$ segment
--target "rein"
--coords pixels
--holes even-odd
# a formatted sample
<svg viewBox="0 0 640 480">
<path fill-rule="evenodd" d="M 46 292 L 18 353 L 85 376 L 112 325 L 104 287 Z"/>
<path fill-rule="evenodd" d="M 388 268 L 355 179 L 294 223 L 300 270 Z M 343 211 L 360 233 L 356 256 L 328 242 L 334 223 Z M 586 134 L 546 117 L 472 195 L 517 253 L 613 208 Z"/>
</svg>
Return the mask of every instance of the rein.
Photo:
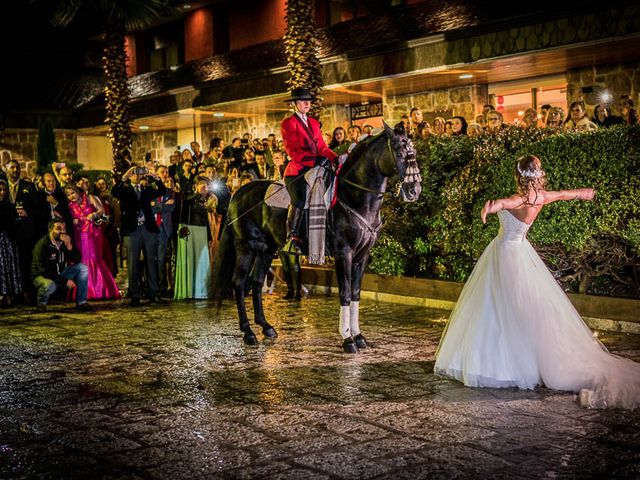
<svg viewBox="0 0 640 480">
<path fill-rule="evenodd" d="M 382 196 L 389 192 L 384 191 L 380 191 L 366 187 L 362 185 L 358 184 L 347 179 L 342 177 L 338 177 L 339 179 L 352 186 L 362 190 Z"/>
<path fill-rule="evenodd" d="M 383 196 L 389 193 L 384 190 L 376 190 L 357 183 L 349 180 L 343 176 L 340 176 L 338 173 L 337 177 L 339 181 L 343 181 L 349 185 L 362 190 L 372 193 L 376 194 L 379 196 Z M 395 159 L 395 156 L 392 150 L 391 144 L 391 140 L 387 138 L 387 147 L 390 154 L 393 159 Z M 377 169 L 384 174 L 378 164 L 378 159 L 374 160 Z M 366 146 L 368 147 L 368 143 Z"/>
<path fill-rule="evenodd" d="M 279 188 L 263 199 L 248 209 L 231 221 L 228 221 L 226 225 L 229 226 L 233 224 L 251 212 L 265 203 L 265 201 L 278 193 L 287 186 L 283 184 Z M 297 182 L 301 178 L 303 178 L 306 172 L 298 175 L 292 182 Z"/>
<path fill-rule="evenodd" d="M 370 225 L 369 223 L 363 216 L 340 200 L 336 202 L 349 214 L 356 218 L 368 231 L 371 236 L 376 239 L 379 231 L 382 226 L 382 221 L 379 210 L 378 212 L 378 218 L 377 222 L 375 226 Z"/>
</svg>

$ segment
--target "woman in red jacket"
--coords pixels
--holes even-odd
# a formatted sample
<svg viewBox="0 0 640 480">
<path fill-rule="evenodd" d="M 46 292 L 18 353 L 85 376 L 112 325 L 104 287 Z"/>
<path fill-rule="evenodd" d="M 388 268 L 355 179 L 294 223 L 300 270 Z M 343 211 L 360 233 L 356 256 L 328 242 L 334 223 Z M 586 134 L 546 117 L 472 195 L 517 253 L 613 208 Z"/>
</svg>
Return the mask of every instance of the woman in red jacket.
<svg viewBox="0 0 640 480">
<path fill-rule="evenodd" d="M 306 183 L 302 175 L 325 158 L 333 162 L 337 158 L 337 154 L 330 150 L 326 144 L 318 121 L 308 115 L 313 97 L 309 89 L 301 88 L 292 91 L 290 100 L 294 107 L 294 114 L 284 120 L 281 125 L 281 131 L 285 149 L 290 159 L 284 173 L 284 178 L 286 186 L 291 198 L 287 219 L 287 234 L 289 240 L 283 249 L 284 252 L 297 255 L 301 254 L 300 248 L 301 240 L 298 232 L 306 198 Z"/>
</svg>

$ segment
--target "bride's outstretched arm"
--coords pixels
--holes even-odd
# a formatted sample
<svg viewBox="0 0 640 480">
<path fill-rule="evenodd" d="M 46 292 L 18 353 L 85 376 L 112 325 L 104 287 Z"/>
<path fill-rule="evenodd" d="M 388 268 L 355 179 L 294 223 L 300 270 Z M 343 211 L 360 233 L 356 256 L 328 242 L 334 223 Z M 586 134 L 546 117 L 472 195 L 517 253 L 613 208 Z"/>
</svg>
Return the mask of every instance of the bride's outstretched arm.
<svg viewBox="0 0 640 480">
<path fill-rule="evenodd" d="M 522 205 L 522 199 L 519 195 L 515 195 L 509 198 L 505 198 L 494 200 L 488 200 L 485 204 L 481 212 L 481 219 L 483 223 L 486 223 L 486 218 L 488 214 L 496 213 L 501 210 L 515 208 Z"/>
<path fill-rule="evenodd" d="M 544 197 L 544 203 L 546 204 L 551 203 L 557 201 L 578 200 L 582 200 L 591 201 L 595 196 L 595 190 L 591 188 L 582 188 L 578 189 L 555 191 L 549 191 L 545 192 Z"/>
</svg>

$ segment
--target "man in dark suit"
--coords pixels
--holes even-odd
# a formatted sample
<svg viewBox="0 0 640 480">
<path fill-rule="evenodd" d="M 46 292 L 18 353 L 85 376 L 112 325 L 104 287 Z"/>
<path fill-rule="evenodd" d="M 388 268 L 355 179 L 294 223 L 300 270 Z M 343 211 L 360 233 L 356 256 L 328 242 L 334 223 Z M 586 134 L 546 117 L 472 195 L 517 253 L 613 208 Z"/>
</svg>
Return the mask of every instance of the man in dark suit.
<svg viewBox="0 0 640 480">
<path fill-rule="evenodd" d="M 119 200 L 122 214 L 121 231 L 127 251 L 127 260 L 130 306 L 134 307 L 140 305 L 140 286 L 141 274 L 138 261 L 140 253 L 144 248 L 147 297 L 151 303 L 165 303 L 159 298 L 158 285 L 157 256 L 159 228 L 156 222 L 151 203 L 157 198 L 166 193 L 166 188 L 160 179 L 154 175 L 150 177 L 147 168 L 134 166 L 129 169 L 112 189 L 112 195 Z"/>
<path fill-rule="evenodd" d="M 47 234 L 47 226 L 52 219 L 57 218 L 64 220 L 66 231 L 72 234 L 73 230 L 73 224 L 71 215 L 68 204 L 68 200 L 62 190 L 57 184 L 54 174 L 48 172 L 43 174 L 42 178 L 45 189 L 37 191 L 36 195 L 37 206 L 35 232 L 38 239 Z"/>
<path fill-rule="evenodd" d="M 165 194 L 157 198 L 152 203 L 152 207 L 159 230 L 157 258 L 158 278 L 160 294 L 161 297 L 172 297 L 173 283 L 173 276 L 171 273 L 170 249 L 172 240 L 174 236 L 173 215 L 175 208 L 175 203 L 174 180 L 169 176 L 167 167 L 163 165 L 158 165 L 155 170 L 156 174 L 161 180 L 167 189 Z"/>
<path fill-rule="evenodd" d="M 10 201 L 15 207 L 17 215 L 15 225 L 15 239 L 17 247 L 22 284 L 26 287 L 28 296 L 34 297 L 34 291 L 30 279 L 30 275 L 32 255 L 32 251 L 36 241 L 34 226 L 37 209 L 36 192 L 33 183 L 25 179 L 21 178 L 21 170 L 20 163 L 15 160 L 10 160 L 7 166 L 8 192 Z"/>
</svg>

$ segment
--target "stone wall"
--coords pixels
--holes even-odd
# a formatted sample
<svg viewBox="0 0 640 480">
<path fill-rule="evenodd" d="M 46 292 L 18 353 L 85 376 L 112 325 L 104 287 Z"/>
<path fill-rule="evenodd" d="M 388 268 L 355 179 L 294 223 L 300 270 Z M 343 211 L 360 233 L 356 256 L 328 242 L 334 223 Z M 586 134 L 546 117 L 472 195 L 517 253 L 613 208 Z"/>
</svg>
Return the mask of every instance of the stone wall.
<svg viewBox="0 0 640 480">
<path fill-rule="evenodd" d="M 248 132 L 255 138 L 263 138 L 272 133 L 276 135 L 277 139 L 281 137 L 280 130 L 280 125 L 283 119 L 291 115 L 290 112 L 281 111 L 255 115 L 248 117 L 219 121 L 213 123 L 202 125 L 202 132 L 203 150 L 208 150 L 208 144 L 213 137 L 221 137 L 227 144 L 231 142 L 234 137 L 241 137 L 244 133 Z M 331 133 L 334 128 L 338 126 L 345 127 L 349 125 L 349 108 L 342 105 L 332 105 L 324 108 L 320 116 L 320 120 L 322 123 L 324 132 Z"/>
<path fill-rule="evenodd" d="M 331 105 L 324 108 L 320 116 L 320 120 L 323 126 L 323 131 L 327 133 L 332 133 L 335 128 L 340 126 L 346 129 L 351 123 L 349 107 L 342 105 Z"/>
<path fill-rule="evenodd" d="M 278 113 L 259 114 L 246 117 L 214 122 L 206 125 L 202 125 L 202 138 L 205 145 L 202 150 L 208 150 L 210 140 L 215 137 L 219 137 L 223 139 L 227 145 L 231 143 L 232 139 L 236 137 L 241 137 L 245 133 L 250 133 L 253 138 L 263 138 L 271 133 L 275 133 L 277 137 L 280 137 L 280 122 L 286 116 L 286 112 L 276 112 Z"/>
<path fill-rule="evenodd" d="M 617 100 L 622 95 L 631 95 L 636 109 L 640 103 L 640 63 L 630 63 L 625 64 L 614 64 L 595 66 L 578 69 L 567 70 L 567 103 L 583 99 L 587 107 L 587 113 L 591 118 L 595 106 L 603 101 L 603 95 L 610 94 L 609 102 L 613 109 L 614 116 L 620 114 L 617 108 Z M 583 93 L 583 89 L 588 90 Z"/>
<path fill-rule="evenodd" d="M 390 125 L 396 124 L 404 114 L 409 114 L 412 108 L 416 107 L 420 108 L 425 116 L 430 113 L 451 111 L 451 116 L 461 115 L 468 121 L 472 121 L 478 113 L 482 112 L 482 106 L 488 102 L 488 90 L 486 85 L 471 85 L 462 87 L 422 92 L 406 95 L 388 96 L 383 100 L 385 111 L 385 118 Z"/>
<path fill-rule="evenodd" d="M 74 130 L 55 130 L 55 134 L 57 154 L 58 161 L 66 163 L 76 163 L 78 158 L 77 143 L 77 132 Z"/>
<path fill-rule="evenodd" d="M 147 152 L 151 152 L 151 159 L 164 164 L 168 164 L 170 156 L 177 147 L 177 130 L 167 130 L 165 131 L 157 131 L 134 134 L 132 137 L 132 158 L 134 162 L 143 162 Z"/>
<path fill-rule="evenodd" d="M 12 129 L 8 129 L 0 132 L 0 167 L 5 168 L 8 162 L 13 159 L 19 161 L 21 165 L 22 175 L 28 177 L 33 177 L 38 167 L 37 163 L 38 149 L 38 130 L 34 129 L 26 129 L 22 130 Z M 56 130 L 55 134 L 58 162 L 73 163 L 77 162 L 77 133 L 73 130 Z"/>
</svg>

